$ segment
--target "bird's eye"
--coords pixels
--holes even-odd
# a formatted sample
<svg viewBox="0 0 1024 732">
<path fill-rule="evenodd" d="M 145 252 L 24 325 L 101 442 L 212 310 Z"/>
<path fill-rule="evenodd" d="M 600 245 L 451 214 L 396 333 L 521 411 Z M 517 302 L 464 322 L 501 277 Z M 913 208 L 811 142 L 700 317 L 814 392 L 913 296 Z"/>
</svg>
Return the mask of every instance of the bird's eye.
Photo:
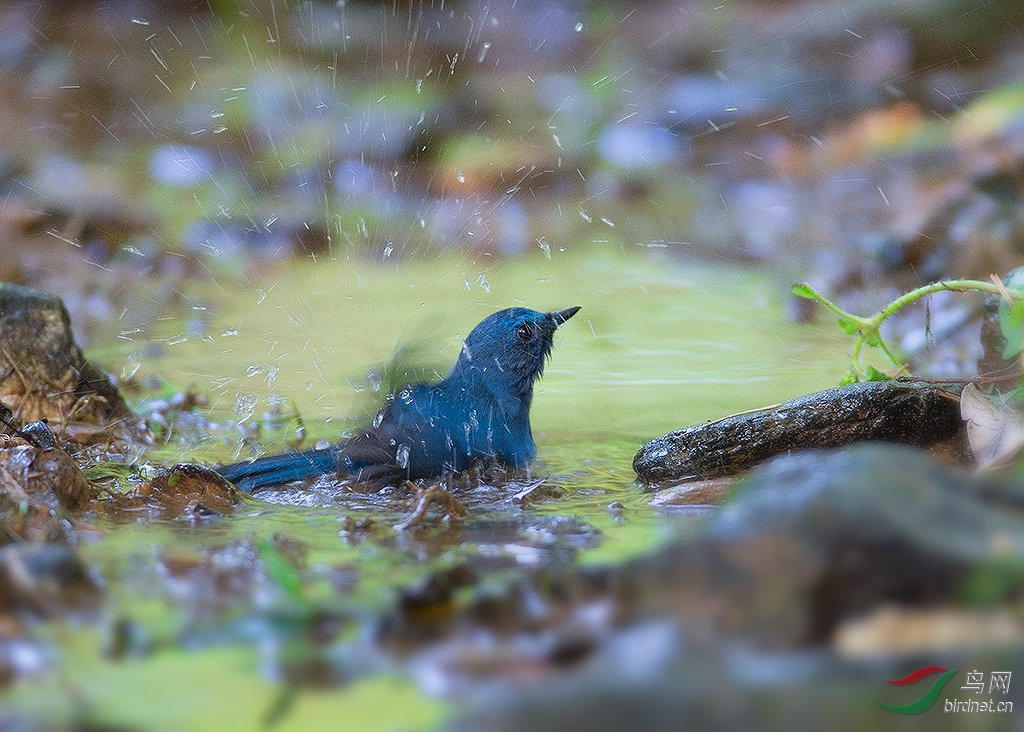
<svg viewBox="0 0 1024 732">
<path fill-rule="evenodd" d="M 520 340 L 526 342 L 531 341 L 536 335 L 536 327 L 531 323 L 522 323 L 516 327 L 516 337 Z"/>
</svg>

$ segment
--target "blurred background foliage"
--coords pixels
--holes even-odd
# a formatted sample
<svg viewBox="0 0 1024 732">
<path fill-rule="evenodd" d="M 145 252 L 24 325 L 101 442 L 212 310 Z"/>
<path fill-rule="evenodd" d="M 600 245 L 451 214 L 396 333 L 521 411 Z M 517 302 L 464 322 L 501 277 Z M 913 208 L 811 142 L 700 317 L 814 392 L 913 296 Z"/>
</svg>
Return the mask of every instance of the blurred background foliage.
<svg viewBox="0 0 1024 732">
<path fill-rule="evenodd" d="M 170 275 L 201 262 L 230 267 L 236 253 L 271 258 L 359 252 L 369 258 L 424 256 L 456 246 L 486 256 L 542 255 L 556 248 L 606 241 L 628 248 L 665 248 L 677 254 L 774 261 L 784 271 L 821 269 L 828 280 L 841 280 L 875 260 L 876 274 L 915 255 L 907 251 L 959 182 L 1014 168 L 1019 154 L 1022 8 L 1013 3 L 946 0 L 841 5 L 816 2 L 520 2 L 499 6 L 456 0 L 424 2 L 224 2 L 12 2 L 0 6 L 0 224 L 4 240 L 20 254 L 0 262 L 0 279 L 53 285 L 55 262 L 67 257 L 148 274 Z M 966 274 L 971 265 L 942 261 L 918 276 Z M 1016 202 L 1014 178 L 999 190 Z"/>
</svg>

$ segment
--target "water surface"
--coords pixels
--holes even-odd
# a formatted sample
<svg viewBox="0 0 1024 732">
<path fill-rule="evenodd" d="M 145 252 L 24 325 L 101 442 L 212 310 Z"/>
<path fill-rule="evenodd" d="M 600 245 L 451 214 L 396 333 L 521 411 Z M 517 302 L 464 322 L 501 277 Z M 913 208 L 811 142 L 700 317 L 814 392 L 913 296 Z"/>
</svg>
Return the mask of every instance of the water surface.
<svg viewBox="0 0 1024 732">
<path fill-rule="evenodd" d="M 177 598 L 162 573 L 170 561 L 189 562 L 230 541 L 256 542 L 276 534 L 305 542 L 313 572 L 338 567 L 359 577 L 352 590 L 339 594 L 321 581 L 309 590 L 321 599 L 370 615 L 392 603 L 397 589 L 429 570 L 477 557 L 522 567 L 566 557 L 585 562 L 621 561 L 682 532 L 699 530 L 701 513 L 655 510 L 632 480 L 631 458 L 644 441 L 675 428 L 780 401 L 835 384 L 843 370 L 847 344 L 825 329 L 791 324 L 782 316 L 785 291 L 763 273 L 595 245 L 587 250 L 506 261 L 453 255 L 433 261 L 371 261 L 342 254 L 285 265 L 253 265 L 243 272 L 215 262 L 180 295 L 186 304 L 90 345 L 87 355 L 100 364 L 209 396 L 209 415 L 218 420 L 257 419 L 274 409 L 302 415 L 307 446 L 365 422 L 384 398 L 367 372 L 393 358 L 397 348 L 444 374 L 458 355 L 462 337 L 485 316 L 501 307 L 524 306 L 546 311 L 580 304 L 582 311 L 558 331 L 551 360 L 535 391 L 532 421 L 539 454 L 529 478 L 545 477 L 548 491 L 524 507 L 509 500 L 509 493 L 485 487 L 464 496 L 470 516 L 449 526 L 435 519 L 420 529 L 395 533 L 390 528 L 403 514 L 380 499 L 350 494 L 297 507 L 249 499 L 236 514 L 206 523 L 98 520 L 98 538 L 82 549 L 108 583 L 111 617 L 132 617 L 164 644 L 164 649 L 141 660 L 112 664 L 97 657 L 102 633 L 59 630 L 58 642 L 68 655 L 61 682 L 89 701 L 96 720 L 153 727 L 154 710 L 161 704 L 166 728 L 243 727 L 256 723 L 275 693 L 274 672 L 261 662 L 259 635 L 239 638 L 230 618 L 246 617 L 244 608 L 206 616 L 193 586 L 184 585 Z M 338 714 L 355 715 L 364 729 L 429 728 L 442 719 L 444 711 L 401 675 L 377 674 L 331 695 L 306 696 L 280 728 L 331 728 Z M 239 444 L 237 431 L 178 434 L 149 458 L 160 463 L 187 461 L 218 463 L 255 451 L 279 452 L 292 429 L 266 432 L 256 446 Z M 22 704 L 46 716 L 67 719 L 75 710 L 74 698 L 47 682 L 20 690 Z M 374 517 L 379 529 L 360 542 L 344 532 L 346 519 Z M 260 698 L 239 717 L 218 710 L 216 699 Z M 549 515 L 574 520 L 581 529 L 548 536 Z M 402 701 L 380 707 L 382 697 Z M 206 698 L 202 710 L 188 702 Z"/>
</svg>

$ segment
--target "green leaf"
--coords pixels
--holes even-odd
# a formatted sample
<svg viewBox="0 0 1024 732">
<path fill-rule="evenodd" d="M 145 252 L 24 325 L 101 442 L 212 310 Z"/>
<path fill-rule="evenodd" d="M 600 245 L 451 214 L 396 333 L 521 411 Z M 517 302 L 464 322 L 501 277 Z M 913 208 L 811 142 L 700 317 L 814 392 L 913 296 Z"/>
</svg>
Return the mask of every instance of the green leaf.
<svg viewBox="0 0 1024 732">
<path fill-rule="evenodd" d="M 299 574 L 293 566 L 272 542 L 265 539 L 257 543 L 257 550 L 260 557 L 263 562 L 265 571 L 268 577 L 284 590 L 287 595 L 294 600 L 304 602 L 305 598 Z"/>
<path fill-rule="evenodd" d="M 848 335 L 855 335 L 858 331 L 858 325 L 855 323 L 845 318 L 839 318 L 837 322 L 840 328 Z"/>
<path fill-rule="evenodd" d="M 990 607 L 1011 597 L 1015 589 L 1020 587 L 1024 579 L 1024 569 L 1017 563 L 1006 559 L 997 558 L 984 561 L 970 572 L 957 591 L 957 599 L 968 604 L 985 607 Z"/>
<path fill-rule="evenodd" d="M 792 294 L 798 297 L 809 299 L 818 299 L 818 295 L 811 286 L 806 283 L 802 283 L 798 284 L 794 284 L 791 289 Z"/>
<path fill-rule="evenodd" d="M 1006 342 L 1003 353 L 1003 359 L 1010 359 L 1020 354 L 1024 345 L 1024 300 L 1016 300 L 1012 306 L 1003 301 L 999 305 L 999 319 L 1001 332 Z"/>
<path fill-rule="evenodd" d="M 870 365 L 866 368 L 866 380 L 870 382 L 874 382 L 891 380 L 892 377 Z"/>
<path fill-rule="evenodd" d="M 1024 300 L 1016 300 L 1010 310 L 1010 325 L 1013 327 L 1020 327 L 1024 326 Z"/>
<path fill-rule="evenodd" d="M 866 335 L 865 342 L 868 346 L 872 347 L 876 347 L 880 345 L 881 340 L 876 330 Z"/>
<path fill-rule="evenodd" d="M 82 472 L 89 481 L 98 481 L 112 479 L 126 480 L 131 475 L 137 472 L 137 468 L 133 465 L 111 462 L 106 463 L 101 463 L 84 468 Z"/>
<path fill-rule="evenodd" d="M 263 725 L 265 729 L 270 729 L 274 727 L 288 715 L 293 711 L 299 698 L 299 688 L 292 683 L 283 685 L 275 696 L 270 706 L 264 714 Z"/>
</svg>

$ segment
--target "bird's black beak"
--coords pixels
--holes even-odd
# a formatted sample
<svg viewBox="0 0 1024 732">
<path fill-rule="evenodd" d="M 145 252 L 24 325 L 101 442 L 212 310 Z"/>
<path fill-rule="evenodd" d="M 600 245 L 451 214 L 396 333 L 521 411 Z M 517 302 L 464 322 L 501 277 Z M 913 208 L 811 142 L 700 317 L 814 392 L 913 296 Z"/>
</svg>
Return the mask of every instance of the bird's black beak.
<svg viewBox="0 0 1024 732">
<path fill-rule="evenodd" d="M 562 310 L 549 313 L 548 316 L 554 323 L 556 327 L 560 326 L 578 312 L 582 308 L 579 306 L 572 307 Z"/>
</svg>

